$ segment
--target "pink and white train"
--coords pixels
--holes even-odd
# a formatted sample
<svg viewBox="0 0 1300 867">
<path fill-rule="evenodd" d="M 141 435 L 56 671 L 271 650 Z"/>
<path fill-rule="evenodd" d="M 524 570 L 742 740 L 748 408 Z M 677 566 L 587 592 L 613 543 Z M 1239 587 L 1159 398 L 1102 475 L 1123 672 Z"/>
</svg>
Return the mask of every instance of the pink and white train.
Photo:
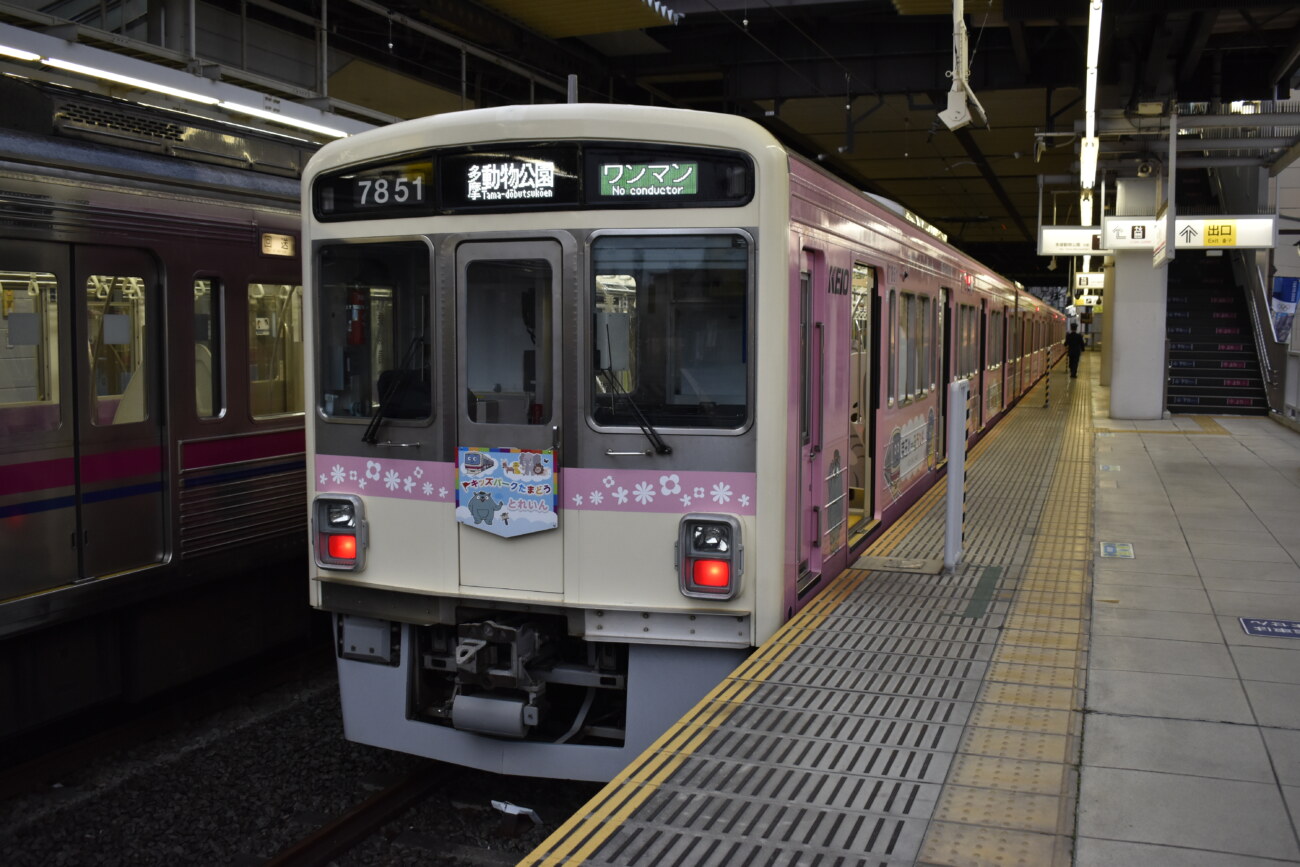
<svg viewBox="0 0 1300 867">
<path fill-rule="evenodd" d="M 967 412 L 969 436 L 978 437 L 1043 374 L 1065 318 L 917 225 L 788 151 L 758 125 L 734 116 L 632 106 L 573 104 L 475 110 L 406 122 L 325 146 L 303 177 L 312 605 L 334 614 L 346 736 L 357 741 L 504 773 L 601 780 L 616 773 L 847 566 L 943 473 L 945 417 Z M 970 379 L 969 405 L 947 406 L 947 382 Z"/>
</svg>

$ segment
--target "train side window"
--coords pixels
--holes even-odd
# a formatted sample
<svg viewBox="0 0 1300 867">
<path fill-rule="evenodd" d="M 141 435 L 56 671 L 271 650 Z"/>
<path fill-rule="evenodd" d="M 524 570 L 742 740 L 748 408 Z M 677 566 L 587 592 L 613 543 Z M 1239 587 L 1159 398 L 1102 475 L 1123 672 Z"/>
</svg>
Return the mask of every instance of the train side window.
<svg viewBox="0 0 1300 867">
<path fill-rule="evenodd" d="M 216 279 L 204 278 L 194 280 L 195 390 L 195 407 L 198 418 L 215 418 L 224 414 L 225 400 L 223 385 L 224 356 L 223 329 L 224 297 L 222 284 Z"/>
<path fill-rule="evenodd" d="M 0 436 L 56 430 L 61 422 L 59 399 L 57 282 L 53 274 L 21 271 L 0 271 Z"/>
<path fill-rule="evenodd" d="M 738 233 L 711 234 L 605 235 L 594 239 L 591 249 L 593 281 L 590 288 L 594 347 L 591 378 L 592 417 L 599 426 L 638 427 L 638 408 L 652 426 L 729 429 L 740 428 L 750 416 L 750 239 Z"/>
<path fill-rule="evenodd" d="M 140 422 L 148 419 L 148 398 L 145 378 L 147 289 L 142 277 L 128 275 L 89 275 L 86 285 L 86 330 L 91 368 L 92 425 L 107 426 Z"/>
<path fill-rule="evenodd" d="M 370 419 L 383 401 L 385 419 L 424 420 L 433 415 L 430 320 L 430 250 L 422 240 L 367 244 L 336 244 L 325 247 L 319 255 L 316 328 L 317 358 L 316 411 L 331 420 Z M 513 309 L 521 309 L 518 298 Z"/>
<path fill-rule="evenodd" d="M 303 411 L 303 380 L 302 286 L 298 285 L 265 283 L 249 283 L 248 288 L 248 339 L 250 390 L 250 413 L 256 419 L 299 413 Z"/>
</svg>

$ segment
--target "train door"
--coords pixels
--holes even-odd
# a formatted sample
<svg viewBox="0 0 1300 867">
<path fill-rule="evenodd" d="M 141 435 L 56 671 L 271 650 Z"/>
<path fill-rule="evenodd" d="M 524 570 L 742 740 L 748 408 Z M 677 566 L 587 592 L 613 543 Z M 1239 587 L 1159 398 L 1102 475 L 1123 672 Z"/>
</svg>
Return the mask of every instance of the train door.
<svg viewBox="0 0 1300 867">
<path fill-rule="evenodd" d="M 22 567 L 0 569 L 0 599 L 8 599 L 64 585 L 78 577 L 77 510 L 75 479 L 74 393 L 71 370 L 71 319 L 68 315 L 71 277 L 69 248 L 62 245 L 0 240 L 0 550 L 6 560 Z"/>
<path fill-rule="evenodd" d="M 987 417 L 986 412 L 987 378 L 987 346 L 988 304 L 987 299 L 980 299 L 979 316 L 977 328 L 977 379 L 972 397 L 976 415 L 975 422 L 977 430 L 983 429 Z"/>
<path fill-rule="evenodd" d="M 876 269 L 856 262 L 853 267 L 851 288 L 849 405 L 850 475 L 849 481 L 850 537 L 864 528 L 874 515 L 873 451 L 878 389 L 874 360 L 877 356 L 876 325 L 879 320 Z"/>
<path fill-rule="evenodd" d="M 822 573 L 822 514 L 820 494 L 824 470 L 822 456 L 823 434 L 825 340 L 823 294 L 814 290 L 814 275 L 823 264 L 823 256 L 805 249 L 801 255 L 800 285 L 799 407 L 800 423 L 798 457 L 796 461 L 796 511 L 798 576 L 796 589 L 801 593 L 819 580 Z"/>
<path fill-rule="evenodd" d="M 940 381 L 937 398 L 939 409 L 934 447 L 936 455 L 936 463 L 941 464 L 946 460 L 948 399 L 948 388 L 952 377 L 951 362 L 952 332 L 952 320 L 953 316 L 951 292 L 947 287 L 940 287 L 938 303 L 936 309 L 939 321 L 936 333 L 942 338 L 938 341 Z"/>
<path fill-rule="evenodd" d="M 557 240 L 461 243 L 455 254 L 457 337 L 457 503 L 461 586 L 562 594 L 563 590 L 563 548 L 558 519 L 558 478 L 561 413 L 561 289 L 564 284 L 563 249 Z"/>
<path fill-rule="evenodd" d="M 78 246 L 73 249 L 73 372 L 77 384 L 76 453 L 82 576 L 95 577 L 160 562 L 165 556 L 163 414 L 159 393 L 160 348 L 156 338 L 161 320 L 161 286 L 158 267 L 150 254 L 140 250 Z"/>
</svg>

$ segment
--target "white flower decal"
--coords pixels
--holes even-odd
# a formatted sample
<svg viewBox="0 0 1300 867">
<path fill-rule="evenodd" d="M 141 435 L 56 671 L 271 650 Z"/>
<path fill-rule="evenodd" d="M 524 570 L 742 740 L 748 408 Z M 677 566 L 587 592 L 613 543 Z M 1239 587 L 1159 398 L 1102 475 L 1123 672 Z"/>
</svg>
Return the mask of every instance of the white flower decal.
<svg viewBox="0 0 1300 867">
<path fill-rule="evenodd" d="M 358 487 L 362 490 L 364 490 L 367 484 L 367 480 L 363 478 L 357 481 Z"/>
<path fill-rule="evenodd" d="M 438 494 L 440 498 L 446 498 L 448 493 L 448 489 L 444 487 L 440 487 Z"/>
<path fill-rule="evenodd" d="M 650 503 L 654 500 L 655 494 L 653 487 L 644 481 L 637 484 L 633 493 L 635 498 L 640 504 L 645 505 Z M 664 492 L 667 493 L 666 487 Z"/>
<path fill-rule="evenodd" d="M 373 461 L 367 461 L 367 465 L 365 474 L 368 479 L 377 480 L 380 478 L 380 473 L 382 468 L 380 463 Z"/>
<path fill-rule="evenodd" d="M 589 495 L 589 502 L 593 505 L 600 505 L 603 501 L 604 494 L 599 491 L 592 491 Z"/>
<path fill-rule="evenodd" d="M 747 495 L 740 495 L 739 502 L 742 507 L 748 507 L 751 498 Z"/>
<path fill-rule="evenodd" d="M 614 497 L 620 505 L 625 504 L 628 498 L 628 493 L 627 489 L 620 487 L 613 494 Z"/>
<path fill-rule="evenodd" d="M 413 474 L 415 478 L 422 478 L 424 472 L 422 467 L 418 466 L 414 469 Z"/>
<path fill-rule="evenodd" d="M 575 494 L 573 497 L 573 501 L 575 506 L 581 506 L 583 503 L 583 496 L 580 494 Z"/>
<path fill-rule="evenodd" d="M 692 497 L 689 495 L 683 495 L 680 499 L 684 507 L 689 507 L 692 502 Z"/>
<path fill-rule="evenodd" d="M 713 485 L 711 496 L 714 503 L 721 504 L 726 504 L 731 500 L 732 494 L 731 488 L 729 484 L 722 482 L 718 482 Z"/>
<path fill-rule="evenodd" d="M 423 494 L 426 496 L 432 496 L 433 492 L 433 486 L 431 482 L 424 482 L 421 489 Z"/>
<path fill-rule="evenodd" d="M 384 485 L 390 490 L 396 490 L 400 482 L 400 475 L 394 470 L 388 470 L 384 477 Z"/>
<path fill-rule="evenodd" d="M 408 476 L 403 481 L 403 488 L 405 492 L 410 493 L 414 489 L 416 482 L 414 478 Z"/>
<path fill-rule="evenodd" d="M 343 466 L 336 464 L 331 470 L 331 476 L 335 484 L 341 484 L 346 477 L 346 471 Z M 324 476 L 322 476 L 323 481 Z"/>
<path fill-rule="evenodd" d="M 705 488 L 698 486 L 693 489 L 693 497 L 697 499 L 705 497 Z"/>
<path fill-rule="evenodd" d="M 612 487 L 615 483 L 615 479 L 611 475 L 607 475 L 602 481 L 605 487 L 608 488 Z"/>
<path fill-rule="evenodd" d="M 680 481 L 678 474 L 662 475 L 659 480 L 663 495 L 673 495 L 681 492 Z"/>
<path fill-rule="evenodd" d="M 327 477 L 325 473 L 320 474 L 319 484 L 323 486 L 327 483 Z M 342 479 L 339 479 L 338 482 L 342 482 Z"/>
<path fill-rule="evenodd" d="M 348 478 L 352 481 L 357 481 L 359 477 L 356 470 L 351 470 L 348 475 Z"/>
</svg>

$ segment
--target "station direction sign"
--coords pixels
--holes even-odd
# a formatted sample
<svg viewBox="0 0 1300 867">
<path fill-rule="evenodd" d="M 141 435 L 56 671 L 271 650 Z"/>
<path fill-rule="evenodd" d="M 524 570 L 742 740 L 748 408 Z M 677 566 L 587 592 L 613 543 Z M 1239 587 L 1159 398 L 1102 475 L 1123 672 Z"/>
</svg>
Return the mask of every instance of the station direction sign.
<svg viewBox="0 0 1300 867">
<path fill-rule="evenodd" d="M 1067 256 L 1088 255 L 1107 255 L 1109 251 L 1101 246 L 1101 228 L 1093 226 L 1039 226 L 1038 255 L 1063 255 Z"/>
<path fill-rule="evenodd" d="M 1243 249 L 1270 248 L 1274 246 L 1276 234 L 1276 216 L 1205 216 L 1175 219 L 1175 249 L 1217 249 L 1232 248 Z M 1164 221 L 1154 217 L 1108 217 L 1103 218 L 1102 233 L 1103 242 L 1111 250 L 1131 249 L 1154 250 L 1165 240 Z"/>
<path fill-rule="evenodd" d="M 1091 272 L 1078 272 L 1075 274 L 1074 287 L 1077 292 L 1085 292 L 1089 290 L 1099 290 L 1104 289 L 1105 280 L 1104 272 L 1096 271 Z"/>
</svg>

